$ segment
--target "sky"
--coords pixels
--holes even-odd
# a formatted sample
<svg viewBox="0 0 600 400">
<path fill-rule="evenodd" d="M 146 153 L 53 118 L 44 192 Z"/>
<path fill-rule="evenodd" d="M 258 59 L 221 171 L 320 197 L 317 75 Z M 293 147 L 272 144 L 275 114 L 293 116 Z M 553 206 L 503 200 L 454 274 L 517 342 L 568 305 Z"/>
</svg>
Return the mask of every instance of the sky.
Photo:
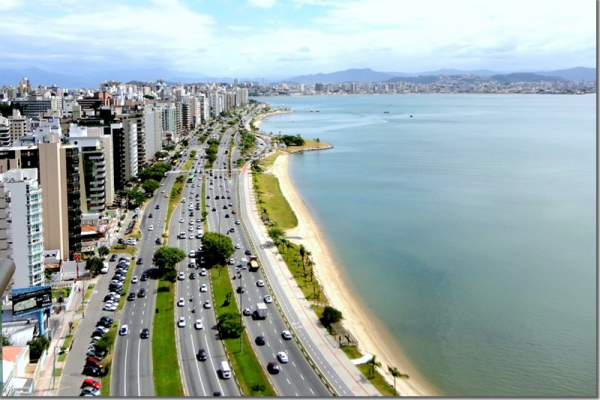
<svg viewBox="0 0 600 400">
<path fill-rule="evenodd" d="M 76 74 L 104 70 L 159 68 L 213 77 L 266 78 L 341 71 L 351 68 L 370 68 L 377 71 L 416 72 L 448 68 L 468 70 L 527 71 L 563 69 L 579 66 L 592 67 L 596 66 L 596 1 L 592 0 L 288 0 L 105 0 L 98 2 L 83 0 L 0 0 L 0 68 L 17 69 L 36 67 L 50 72 Z"/>
</svg>

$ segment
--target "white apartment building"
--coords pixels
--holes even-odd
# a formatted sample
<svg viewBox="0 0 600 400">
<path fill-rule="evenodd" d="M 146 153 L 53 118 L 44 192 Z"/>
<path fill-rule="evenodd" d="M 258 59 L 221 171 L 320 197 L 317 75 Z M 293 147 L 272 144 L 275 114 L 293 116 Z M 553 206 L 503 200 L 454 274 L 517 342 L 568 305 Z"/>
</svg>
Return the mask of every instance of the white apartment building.
<svg viewBox="0 0 600 400">
<path fill-rule="evenodd" d="M 44 282 L 44 261 L 43 257 L 44 247 L 43 243 L 42 190 L 38 182 L 37 169 L 14 169 L 0 174 L 0 258 L 10 258 L 15 262 L 16 270 L 13 276 L 14 288 L 22 288 L 32 286 L 41 286 Z"/>
<path fill-rule="evenodd" d="M 145 130 L 146 138 L 145 142 L 146 148 L 146 161 L 148 161 L 154 157 L 155 153 L 162 150 L 163 138 L 163 124 L 162 119 L 163 115 L 161 111 L 155 107 L 146 106 L 144 110 Z"/>
<path fill-rule="evenodd" d="M 0 147 L 8 147 L 11 145 L 10 128 L 10 123 L 8 119 L 0 115 Z"/>
</svg>

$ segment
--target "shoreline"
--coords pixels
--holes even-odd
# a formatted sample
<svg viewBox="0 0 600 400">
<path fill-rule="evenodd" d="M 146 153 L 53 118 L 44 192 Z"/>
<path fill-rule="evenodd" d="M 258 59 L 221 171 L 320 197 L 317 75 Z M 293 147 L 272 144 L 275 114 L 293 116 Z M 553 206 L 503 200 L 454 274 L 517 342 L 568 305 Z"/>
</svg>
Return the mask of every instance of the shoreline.
<svg viewBox="0 0 600 400">
<path fill-rule="evenodd" d="M 276 110 L 278 111 L 274 111 L 259 115 L 254 120 L 254 125 L 259 133 L 260 133 L 260 124 L 262 121 L 264 119 L 274 115 L 289 113 L 290 113 L 294 112 L 290 110 Z M 249 120 L 247 130 L 251 131 L 250 127 L 249 126 L 250 122 Z"/>
<path fill-rule="evenodd" d="M 346 281 L 335 262 L 317 225 L 296 191 L 291 182 L 288 171 L 290 154 L 282 153 L 277 158 L 269 170 L 278 178 L 282 193 L 290 205 L 298 220 L 298 227 L 286 231 L 286 236 L 300 237 L 301 239 L 288 239 L 292 242 L 303 245 L 310 251 L 315 262 L 315 274 L 332 306 L 341 311 L 344 315 L 343 326 L 349 330 L 359 343 L 358 349 L 364 354 L 376 355 L 382 365 L 378 370 L 383 377 L 393 386 L 393 379 L 387 367 L 392 366 L 409 375 L 411 379 L 396 379 L 396 387 L 401 396 L 433 396 L 438 394 L 425 384 L 426 380 L 418 374 L 386 329 L 376 318 L 363 312 L 364 308 L 356 299 L 349 289 L 351 283 Z"/>
</svg>

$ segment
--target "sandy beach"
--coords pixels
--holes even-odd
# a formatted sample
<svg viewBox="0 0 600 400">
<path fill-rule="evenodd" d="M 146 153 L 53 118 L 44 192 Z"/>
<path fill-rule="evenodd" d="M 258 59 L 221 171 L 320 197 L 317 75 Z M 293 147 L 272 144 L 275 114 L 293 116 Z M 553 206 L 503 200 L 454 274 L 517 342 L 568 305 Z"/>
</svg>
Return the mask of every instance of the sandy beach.
<svg viewBox="0 0 600 400">
<path fill-rule="evenodd" d="M 424 379 L 418 375 L 389 334 L 378 321 L 361 310 L 365 309 L 356 301 L 356 296 L 349 291 L 344 279 L 326 246 L 320 230 L 292 185 L 288 172 L 289 159 L 290 155 L 282 154 L 277 158 L 270 171 L 279 179 L 282 192 L 298 218 L 298 226 L 286 232 L 286 236 L 297 237 L 302 239 L 290 239 L 293 243 L 302 244 L 311 252 L 315 265 L 315 273 L 333 307 L 341 311 L 344 317 L 343 325 L 352 333 L 359 343 L 359 350 L 364 354 L 376 355 L 382 366 L 379 370 L 392 385 L 394 380 L 388 371 L 388 366 L 396 367 L 401 372 L 409 375 L 411 379 L 396 379 L 397 389 L 402 396 L 430 396 L 438 394 L 424 384 Z"/>
<path fill-rule="evenodd" d="M 260 131 L 260 124 L 262 120 L 268 117 L 279 114 L 289 113 L 293 112 L 290 110 L 280 110 L 272 112 L 271 112 L 259 115 L 254 120 L 254 125 L 256 129 Z M 251 130 L 249 125 L 250 121 L 249 120 L 246 124 L 245 128 L 250 131 Z"/>
</svg>

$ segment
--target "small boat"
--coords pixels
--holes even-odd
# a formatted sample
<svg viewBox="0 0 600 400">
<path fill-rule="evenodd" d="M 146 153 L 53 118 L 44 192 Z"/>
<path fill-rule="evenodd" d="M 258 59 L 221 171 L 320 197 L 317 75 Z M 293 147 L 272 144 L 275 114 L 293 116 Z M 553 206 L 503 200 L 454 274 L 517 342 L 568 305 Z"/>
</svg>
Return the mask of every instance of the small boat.
<svg viewBox="0 0 600 400">
<path fill-rule="evenodd" d="M 414 115 L 410 115 L 410 118 L 414 117 L 412 116 Z"/>
<path fill-rule="evenodd" d="M 310 112 L 314 112 L 313 109 L 310 109 Z"/>
<path fill-rule="evenodd" d="M 382 113 L 389 114 L 389 111 L 385 111 Z"/>
<path fill-rule="evenodd" d="M 315 112 L 321 112 L 319 110 L 315 110 Z"/>
</svg>

